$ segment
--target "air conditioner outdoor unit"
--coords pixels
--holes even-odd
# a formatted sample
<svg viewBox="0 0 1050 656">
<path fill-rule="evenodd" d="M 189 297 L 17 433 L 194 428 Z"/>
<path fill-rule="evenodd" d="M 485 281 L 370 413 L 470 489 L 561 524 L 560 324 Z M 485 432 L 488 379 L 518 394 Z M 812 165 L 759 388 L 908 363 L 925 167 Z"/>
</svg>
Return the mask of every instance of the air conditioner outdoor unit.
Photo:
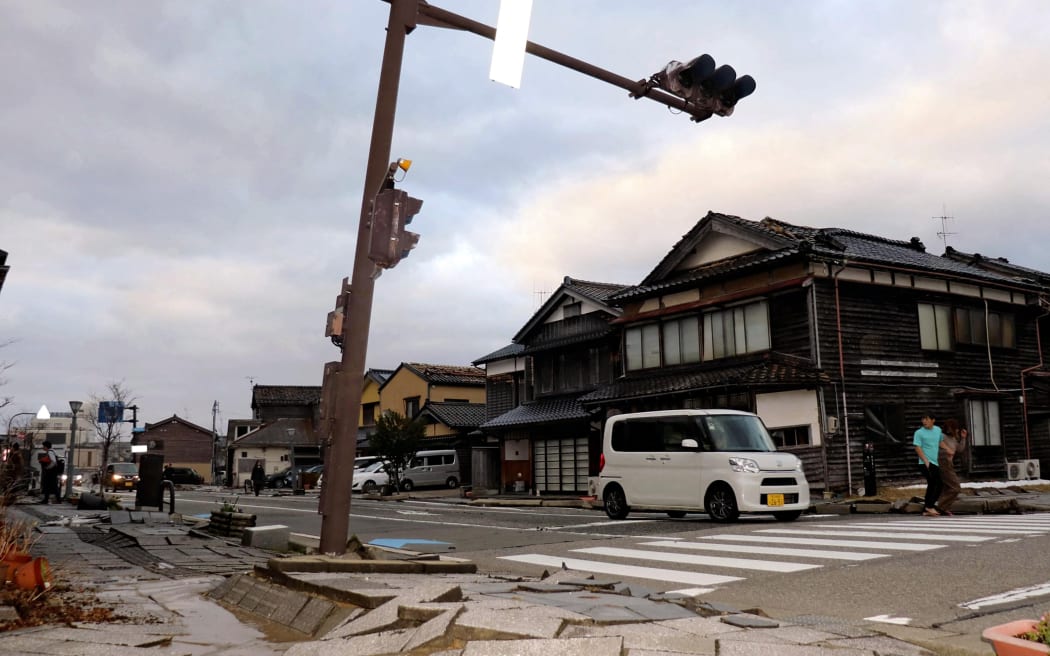
<svg viewBox="0 0 1050 656">
<path fill-rule="evenodd" d="M 1006 471 L 1008 480 L 1020 480 L 1025 478 L 1025 466 L 1023 461 L 1017 462 L 1006 462 Z"/>
<path fill-rule="evenodd" d="M 1024 478 L 1031 479 L 1037 479 L 1041 478 L 1040 473 L 1040 461 L 1037 459 L 1028 459 L 1020 461 L 1024 469 Z"/>
</svg>

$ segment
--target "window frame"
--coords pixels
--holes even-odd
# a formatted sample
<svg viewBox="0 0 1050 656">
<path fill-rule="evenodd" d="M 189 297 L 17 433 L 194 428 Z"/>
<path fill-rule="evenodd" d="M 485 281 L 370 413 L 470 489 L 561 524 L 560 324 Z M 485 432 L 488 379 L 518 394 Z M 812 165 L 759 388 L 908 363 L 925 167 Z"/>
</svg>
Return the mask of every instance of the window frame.
<svg viewBox="0 0 1050 656">
<path fill-rule="evenodd" d="M 710 311 L 703 314 L 702 337 L 702 361 L 706 362 L 746 354 L 770 350 L 772 340 L 769 317 L 769 304 L 766 298 Z M 757 318 L 761 320 L 761 332 L 757 334 L 758 324 Z M 757 311 L 761 311 L 761 317 L 756 316 Z"/>
</svg>

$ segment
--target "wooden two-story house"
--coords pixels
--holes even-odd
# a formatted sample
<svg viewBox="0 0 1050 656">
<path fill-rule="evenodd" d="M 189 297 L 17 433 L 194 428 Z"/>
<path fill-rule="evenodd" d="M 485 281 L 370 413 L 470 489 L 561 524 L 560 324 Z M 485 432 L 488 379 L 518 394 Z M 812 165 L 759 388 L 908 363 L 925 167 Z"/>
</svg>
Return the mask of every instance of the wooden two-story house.
<svg viewBox="0 0 1050 656">
<path fill-rule="evenodd" d="M 600 446 L 600 418 L 595 411 L 583 408 L 579 397 L 614 380 L 620 370 L 620 330 L 611 323 L 621 314 L 619 308 L 607 300 L 627 286 L 567 278 L 513 338 L 513 344 L 481 358 L 474 363 L 486 365 L 488 419 L 480 428 L 499 442 L 502 490 L 510 492 L 550 493 L 587 492 L 589 477 L 596 475 Z"/>
<path fill-rule="evenodd" d="M 623 309 L 614 324 L 621 331 L 622 365 L 616 379 L 577 399 L 586 416 L 605 416 L 610 412 L 676 408 L 728 407 L 758 412 L 781 448 L 802 456 L 812 487 L 828 489 L 857 488 L 862 482 L 862 454 L 865 444 L 873 444 L 877 473 L 884 480 L 918 477 L 911 436 L 926 411 L 942 422 L 952 416 L 969 428 L 973 443 L 969 467 L 975 472 L 1002 475 L 1007 460 L 1050 458 L 1048 421 L 1028 421 L 1023 381 L 1045 372 L 1038 323 L 1045 310 L 1045 283 L 960 259 L 929 254 L 918 239 L 900 241 L 838 228 L 815 229 L 767 218 L 758 222 L 711 212 L 691 229 L 640 284 L 610 295 L 606 301 Z"/>
</svg>

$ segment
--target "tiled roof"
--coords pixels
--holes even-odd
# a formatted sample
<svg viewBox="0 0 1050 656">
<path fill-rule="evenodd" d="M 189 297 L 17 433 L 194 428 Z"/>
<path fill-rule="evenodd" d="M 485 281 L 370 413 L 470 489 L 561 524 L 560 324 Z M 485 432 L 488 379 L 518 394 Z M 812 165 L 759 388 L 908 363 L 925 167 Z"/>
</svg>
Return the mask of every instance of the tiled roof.
<svg viewBox="0 0 1050 656">
<path fill-rule="evenodd" d="M 572 290 L 584 296 L 600 303 L 607 304 L 610 298 L 616 293 L 630 286 L 617 283 L 606 283 L 576 279 L 566 276 L 563 280 L 563 288 Z"/>
<path fill-rule="evenodd" d="M 477 359 L 472 364 L 477 365 L 509 358 L 519 354 L 525 348 L 523 344 L 512 343 Z"/>
<path fill-rule="evenodd" d="M 862 263 L 905 268 L 937 274 L 1018 285 L 1017 278 L 951 258 L 928 253 L 920 240 L 901 241 L 840 228 L 816 228 L 795 225 L 767 217 L 760 221 L 753 221 L 734 216 L 709 212 L 690 232 L 683 236 L 640 285 L 612 295 L 611 300 L 618 301 L 647 296 L 657 292 L 694 283 L 698 280 L 765 265 L 773 260 L 800 257 L 818 261 Z M 745 240 L 752 240 L 760 250 L 754 253 L 729 258 L 687 271 L 674 272 L 674 267 L 688 255 L 706 232 L 715 228 L 729 232 Z"/>
<path fill-rule="evenodd" d="M 829 381 L 826 374 L 805 362 L 792 359 L 777 360 L 771 357 L 729 366 L 700 370 L 695 369 L 670 373 L 661 371 L 642 376 L 625 377 L 585 395 L 579 399 L 582 404 L 589 404 L 634 399 L 660 395 L 701 391 L 710 388 L 722 388 L 736 386 L 751 388 L 769 386 L 825 383 Z"/>
<path fill-rule="evenodd" d="M 558 399 L 544 399 L 521 405 L 480 425 L 481 429 L 514 428 L 557 422 L 588 419 L 590 416 L 576 398 L 562 398 Z"/>
<path fill-rule="evenodd" d="M 365 376 L 372 379 L 380 385 L 382 385 L 394 372 L 394 370 L 378 369 L 367 369 Z"/>
<path fill-rule="evenodd" d="M 998 257 L 998 258 L 984 256 L 978 253 L 971 254 L 960 251 L 948 246 L 945 252 L 944 257 L 976 266 L 985 269 L 989 269 L 1012 277 L 1016 280 L 1040 283 L 1045 285 L 1050 284 L 1050 273 L 1010 263 L 1006 258 Z"/>
<path fill-rule="evenodd" d="M 234 441 L 232 446 L 271 446 L 287 448 L 290 444 L 297 446 L 316 446 L 320 443 L 310 420 L 302 419 L 281 419 L 265 424 Z"/>
<path fill-rule="evenodd" d="M 473 385 L 484 386 L 485 382 L 485 371 L 477 367 L 452 365 L 439 365 L 420 363 L 403 363 L 403 366 L 411 369 L 418 375 L 429 383 L 436 384 L 469 386 Z"/>
<path fill-rule="evenodd" d="M 630 289 L 630 286 L 617 283 L 605 283 L 579 280 L 566 276 L 559 287 L 534 313 L 513 338 L 515 342 L 522 343 L 527 342 L 530 334 L 534 332 L 551 314 L 554 310 L 565 302 L 566 298 L 573 299 L 585 298 L 596 304 L 602 306 L 602 312 L 616 317 L 620 315 L 621 311 L 618 305 L 609 300 L 623 290 Z"/>
<path fill-rule="evenodd" d="M 485 420 L 486 405 L 481 403 L 429 402 L 421 409 L 420 414 L 429 414 L 442 423 L 451 428 L 462 429 L 475 429 Z"/>
<path fill-rule="evenodd" d="M 212 431 L 209 429 L 198 425 L 176 415 L 170 417 L 154 423 L 146 423 L 143 432 L 147 432 L 169 423 L 179 423 L 199 432 L 211 435 Z M 52 413 L 53 417 L 59 413 Z"/>
<path fill-rule="evenodd" d="M 267 405 L 306 405 L 320 403 L 321 386 L 253 385 L 252 407 Z"/>
<path fill-rule="evenodd" d="M 610 324 L 606 324 L 600 328 L 577 334 L 568 335 L 530 345 L 522 351 L 521 355 L 529 355 L 561 347 L 588 342 L 604 337 L 614 332 L 614 328 Z"/>
</svg>

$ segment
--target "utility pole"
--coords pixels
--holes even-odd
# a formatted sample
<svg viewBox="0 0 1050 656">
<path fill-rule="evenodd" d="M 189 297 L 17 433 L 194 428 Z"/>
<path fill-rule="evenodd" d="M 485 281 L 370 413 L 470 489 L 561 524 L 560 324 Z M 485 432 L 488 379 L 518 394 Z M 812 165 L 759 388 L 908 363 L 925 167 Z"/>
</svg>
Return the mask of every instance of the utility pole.
<svg viewBox="0 0 1050 656">
<path fill-rule="evenodd" d="M 421 0 L 384 0 L 390 3 L 390 10 L 364 185 L 352 276 L 348 286 L 344 283 L 337 306 L 343 314 L 341 340 L 342 358 L 331 374 L 336 377 L 333 409 L 335 417 L 324 473 L 324 492 L 320 507 L 322 518 L 319 551 L 325 554 L 344 554 L 348 537 L 353 464 L 356 453 L 356 443 L 377 264 L 370 259 L 373 212 L 388 171 L 405 39 L 418 24 L 467 31 L 491 40 L 495 39 L 496 29 L 440 8 Z M 635 81 L 529 41 L 525 45 L 526 52 L 626 90 L 632 98 L 645 97 L 688 114 L 693 121 L 700 122 L 715 114 L 726 117 L 732 113 L 737 101 L 753 93 L 756 83 L 748 74 L 738 78 L 731 66 L 717 66 L 710 55 L 701 55 L 685 63 L 673 61 L 647 78 Z"/>
</svg>

